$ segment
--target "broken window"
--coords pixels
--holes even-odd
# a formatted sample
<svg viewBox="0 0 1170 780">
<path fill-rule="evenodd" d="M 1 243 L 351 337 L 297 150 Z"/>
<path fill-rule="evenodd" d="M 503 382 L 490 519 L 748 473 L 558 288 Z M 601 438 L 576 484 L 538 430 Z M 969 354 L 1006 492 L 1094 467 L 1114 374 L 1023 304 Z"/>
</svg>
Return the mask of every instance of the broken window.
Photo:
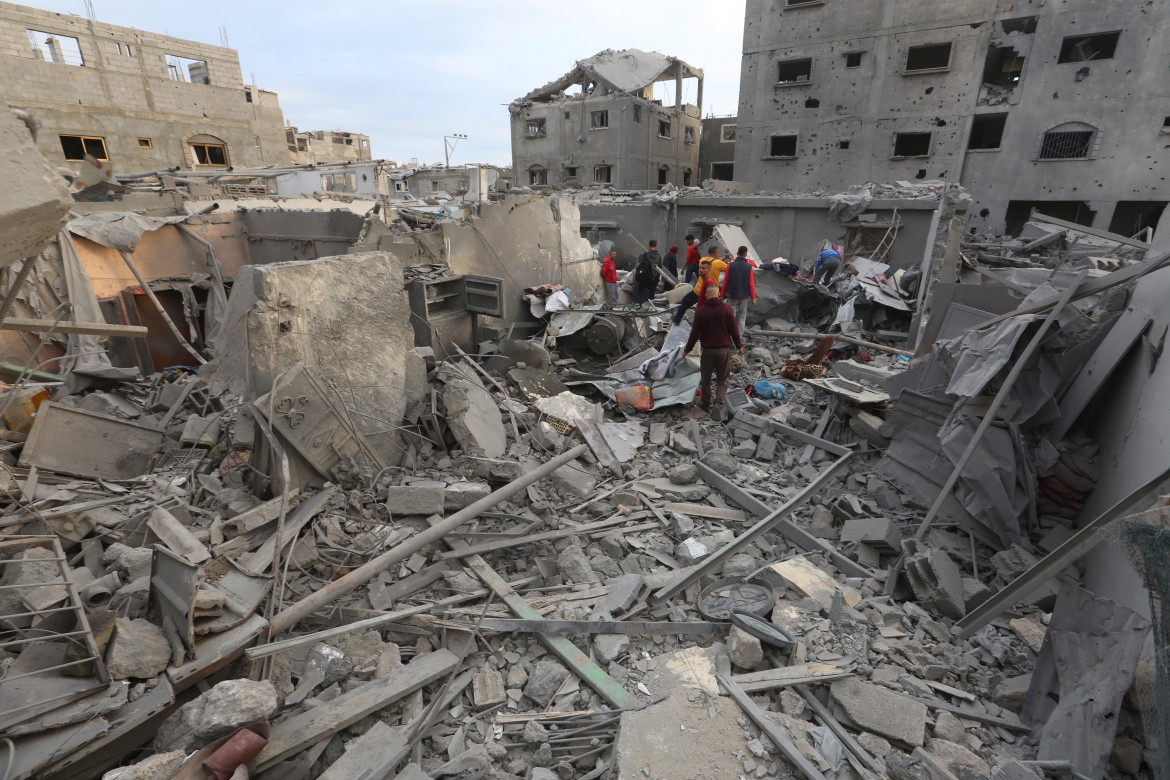
<svg viewBox="0 0 1170 780">
<path fill-rule="evenodd" d="M 1088 126 L 1075 125 L 1063 130 L 1051 130 L 1043 133 L 1037 159 L 1046 160 L 1083 159 L 1091 157 L 1096 131 Z"/>
<path fill-rule="evenodd" d="M 206 61 L 197 60 L 166 54 L 165 58 L 169 76 L 174 80 L 198 84 L 210 84 L 208 68 Z"/>
<path fill-rule="evenodd" d="M 578 166 L 570 166 L 565 168 L 565 174 L 567 178 L 576 178 L 578 174 Z"/>
<path fill-rule="evenodd" d="M 29 29 L 26 32 L 33 50 L 34 58 L 46 61 L 84 67 L 84 61 L 77 38 Z"/>
<path fill-rule="evenodd" d="M 688 126 L 684 128 L 684 143 L 689 144 L 694 144 L 695 142 L 694 132 L 695 128 Z"/>
<path fill-rule="evenodd" d="M 138 147 L 143 148 L 152 148 L 152 138 L 138 137 L 137 142 Z"/>
<path fill-rule="evenodd" d="M 1037 27 L 1037 16 L 1026 16 L 1010 19 L 1002 20 L 1000 23 L 1004 33 L 1009 34 L 1015 33 L 1028 34 L 1035 34 Z"/>
<path fill-rule="evenodd" d="M 189 143 L 192 155 L 193 163 L 197 166 L 226 167 L 227 161 L 226 145 L 210 143 Z"/>
<path fill-rule="evenodd" d="M 720 142 L 725 143 L 733 143 L 736 141 L 737 133 L 737 124 L 723 124 L 720 129 Z"/>
<path fill-rule="evenodd" d="M 1033 211 L 1048 216 L 1085 226 L 1091 228 L 1096 216 L 1096 211 L 1091 208 L 1087 202 L 1079 201 L 1014 201 L 1009 201 L 1005 214 L 1005 230 L 1009 235 L 1018 236 L 1024 225 L 1031 217 Z"/>
<path fill-rule="evenodd" d="M 797 152 L 797 135 L 774 135 L 770 137 L 769 152 L 769 157 L 781 157 L 792 158 L 796 156 Z"/>
<path fill-rule="evenodd" d="M 547 185 L 547 169 L 539 166 L 533 166 L 528 171 L 529 185 L 536 185 L 540 186 Z"/>
<path fill-rule="evenodd" d="M 612 165 L 598 165 L 594 167 L 594 182 L 603 183 L 611 183 L 612 179 Z"/>
<path fill-rule="evenodd" d="M 913 132 L 911 133 L 899 133 L 895 134 L 893 157 L 899 158 L 908 157 L 929 157 L 932 133 L 928 132 Z"/>
<path fill-rule="evenodd" d="M 663 166 L 658 169 L 658 185 L 664 185 L 668 183 L 668 175 L 669 171 L 667 166 Z"/>
<path fill-rule="evenodd" d="M 929 44 L 908 47 L 905 68 L 905 73 L 944 70 L 949 69 L 952 47 L 952 42 Z"/>
<path fill-rule="evenodd" d="M 1170 133 L 1170 116 L 1164 117 L 1163 125 L 1161 131 L 1163 133 Z"/>
<path fill-rule="evenodd" d="M 1136 237 L 1147 229 L 1155 230 L 1167 204 L 1165 201 L 1120 201 L 1116 204 L 1109 228 L 1109 232 L 1131 237 Z"/>
<path fill-rule="evenodd" d="M 788 60 L 778 62 L 778 69 L 777 84 L 784 84 L 807 83 L 811 78 L 812 58 L 802 58 L 798 59 Z"/>
<path fill-rule="evenodd" d="M 857 68 L 861 66 L 863 57 L 863 52 L 848 52 L 844 54 L 845 60 L 845 68 Z"/>
<path fill-rule="evenodd" d="M 838 148 L 842 150 L 848 150 L 850 147 L 850 139 L 843 139 L 838 141 Z"/>
<path fill-rule="evenodd" d="M 353 139 L 351 138 L 346 138 L 345 140 L 345 144 L 348 145 L 353 145 Z"/>
<path fill-rule="evenodd" d="M 1116 32 L 1101 33 L 1085 36 L 1071 36 L 1064 38 L 1058 58 L 1058 63 L 1067 63 L 1109 59 L 1114 57 L 1120 33 Z"/>
<path fill-rule="evenodd" d="M 307 139 L 297 139 L 297 150 L 302 152 L 307 151 Z"/>
<path fill-rule="evenodd" d="M 711 163 L 711 178 L 715 180 L 730 181 L 734 180 L 734 164 L 729 162 Z"/>
<path fill-rule="evenodd" d="M 974 116 L 968 143 L 967 150 L 985 150 L 1000 149 L 1004 130 L 1006 123 L 1007 114 L 983 114 Z"/>
<path fill-rule="evenodd" d="M 637 123 L 641 122 L 641 105 L 633 105 L 633 121 Z"/>
<path fill-rule="evenodd" d="M 330 174 L 322 174 L 321 178 L 322 182 L 322 189 L 327 192 L 356 192 L 357 188 L 356 177 L 356 173 L 334 173 Z"/>
<path fill-rule="evenodd" d="M 591 114 L 591 129 L 604 129 L 609 127 L 608 110 L 592 111 Z"/>
<path fill-rule="evenodd" d="M 245 90 L 245 96 L 246 102 L 251 103 L 253 102 L 253 96 L 251 90 Z"/>
<path fill-rule="evenodd" d="M 533 138 L 546 136 L 546 118 L 526 119 L 526 137 Z"/>
<path fill-rule="evenodd" d="M 659 137 L 668 139 L 671 138 L 671 122 L 664 120 L 658 120 L 658 133 Z"/>
<path fill-rule="evenodd" d="M 692 174 L 692 169 L 688 168 L 684 170 L 683 181 L 683 186 L 691 186 Z"/>
<path fill-rule="evenodd" d="M 104 139 L 105 138 L 75 135 L 61 135 L 60 139 L 63 151 L 66 160 L 83 160 L 87 154 L 98 160 L 104 161 L 109 159 Z"/>
<path fill-rule="evenodd" d="M 988 46 L 983 75 L 983 83 L 1001 87 L 1012 88 L 1019 82 L 1025 58 L 1014 49 L 1009 46 L 1000 46 L 993 44 Z"/>
</svg>

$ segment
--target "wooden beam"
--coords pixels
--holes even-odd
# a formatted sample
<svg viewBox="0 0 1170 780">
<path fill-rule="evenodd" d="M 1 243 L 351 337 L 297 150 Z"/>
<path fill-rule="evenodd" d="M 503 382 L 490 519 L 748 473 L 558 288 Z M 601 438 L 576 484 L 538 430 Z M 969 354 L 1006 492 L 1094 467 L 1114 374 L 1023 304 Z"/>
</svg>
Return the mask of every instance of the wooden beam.
<svg viewBox="0 0 1170 780">
<path fill-rule="evenodd" d="M 149 328 L 141 326 L 65 321 L 57 321 L 45 319 L 31 319 L 10 317 L 0 322 L 0 330 L 11 330 L 34 333 L 52 332 L 61 334 L 92 335 L 114 337 L 147 338 Z"/>
</svg>

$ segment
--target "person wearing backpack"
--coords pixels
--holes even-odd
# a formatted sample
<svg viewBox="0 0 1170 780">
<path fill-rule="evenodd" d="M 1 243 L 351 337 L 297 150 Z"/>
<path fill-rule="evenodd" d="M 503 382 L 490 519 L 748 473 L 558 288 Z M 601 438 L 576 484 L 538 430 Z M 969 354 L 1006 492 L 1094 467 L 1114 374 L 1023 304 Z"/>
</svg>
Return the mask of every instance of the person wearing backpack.
<svg viewBox="0 0 1170 780">
<path fill-rule="evenodd" d="M 652 298 L 657 285 L 658 277 L 657 269 L 661 263 L 661 257 L 657 249 L 657 240 L 649 240 L 648 245 L 648 250 L 639 255 L 634 270 L 634 303 L 640 306 Z"/>
</svg>

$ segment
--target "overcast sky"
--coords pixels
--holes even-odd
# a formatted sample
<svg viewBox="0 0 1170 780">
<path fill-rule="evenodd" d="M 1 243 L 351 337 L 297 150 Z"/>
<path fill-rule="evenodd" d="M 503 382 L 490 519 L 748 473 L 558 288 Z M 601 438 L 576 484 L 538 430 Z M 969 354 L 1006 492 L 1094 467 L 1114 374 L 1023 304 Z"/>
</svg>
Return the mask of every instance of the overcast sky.
<svg viewBox="0 0 1170 780">
<path fill-rule="evenodd" d="M 580 4 L 529 0 L 410 2 L 402 0 L 335 0 L 331 1 L 203 0 L 199 3 L 133 0 L 92 0 L 98 21 L 219 45 L 221 25 L 226 27 L 229 46 L 239 51 L 244 80 L 278 93 L 285 119 L 302 130 L 342 130 L 369 134 L 374 157 L 402 162 L 414 156 L 427 163 L 443 162 L 443 136 L 462 132 L 470 137 L 457 145 L 451 163 L 511 163 L 508 102 L 572 70 L 574 62 L 605 49 L 637 48 L 676 56 L 705 71 L 703 114 L 730 115 L 737 111 L 745 0 L 667 0 L 595 0 Z M 62 13 L 86 14 L 82 0 L 25 0 L 25 4 Z"/>
</svg>

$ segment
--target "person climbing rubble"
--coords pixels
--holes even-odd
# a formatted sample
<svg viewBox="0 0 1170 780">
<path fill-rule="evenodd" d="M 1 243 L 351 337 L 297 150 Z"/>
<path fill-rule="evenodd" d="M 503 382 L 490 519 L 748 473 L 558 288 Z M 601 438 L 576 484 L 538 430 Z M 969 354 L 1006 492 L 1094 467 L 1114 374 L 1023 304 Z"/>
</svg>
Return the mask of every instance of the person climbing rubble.
<svg viewBox="0 0 1170 780">
<path fill-rule="evenodd" d="M 839 269 L 841 265 L 842 258 L 835 248 L 829 247 L 822 251 L 818 254 L 812 277 L 812 282 L 827 285 L 831 280 Z"/>
<path fill-rule="evenodd" d="M 657 240 L 649 240 L 648 245 L 648 250 L 639 255 L 634 270 L 634 303 L 640 306 L 648 301 L 653 297 L 658 279 L 657 269 L 661 264 L 661 257 L 657 249 Z"/>
<path fill-rule="evenodd" d="M 743 353 L 742 340 L 733 310 L 721 298 L 717 290 L 708 288 L 705 299 L 696 310 L 690 336 L 685 347 L 683 357 L 687 358 L 697 342 L 703 347 L 700 359 L 700 393 L 696 405 L 704 411 L 710 411 L 714 419 L 721 419 L 721 409 L 726 395 L 731 362 L 730 347 L 733 341 L 739 353 Z M 711 395 L 713 375 L 715 380 L 715 395 Z"/>
</svg>

